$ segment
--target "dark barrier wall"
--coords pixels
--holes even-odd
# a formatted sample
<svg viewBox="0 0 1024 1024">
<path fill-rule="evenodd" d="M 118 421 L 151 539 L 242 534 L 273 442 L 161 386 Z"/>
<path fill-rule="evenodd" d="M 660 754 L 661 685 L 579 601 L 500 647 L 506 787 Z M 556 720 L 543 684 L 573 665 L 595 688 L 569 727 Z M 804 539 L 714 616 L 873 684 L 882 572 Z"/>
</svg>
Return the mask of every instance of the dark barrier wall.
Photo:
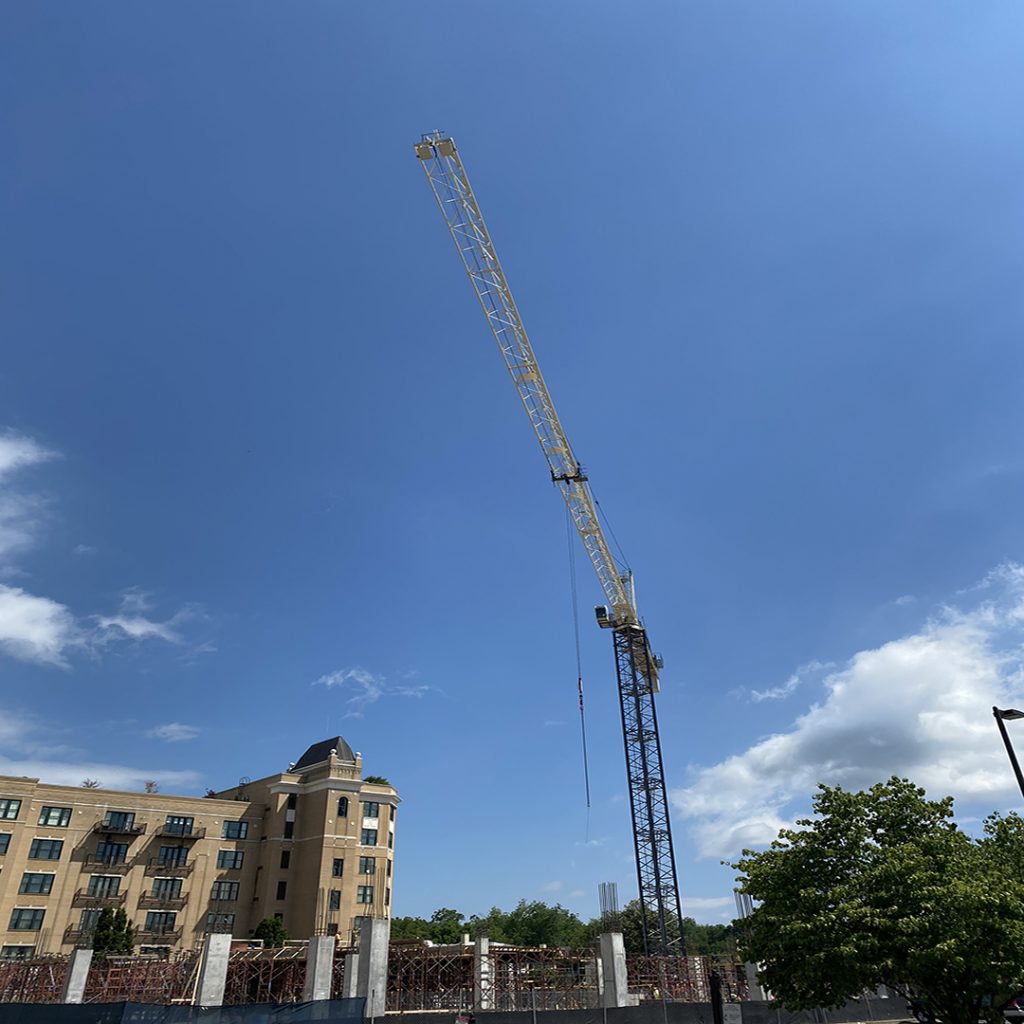
<svg viewBox="0 0 1024 1024">
<path fill-rule="evenodd" d="M 364 998 L 278 1004 L 269 1003 L 208 1008 L 131 1003 L 65 1005 L 45 1004 L 0 1004 L 0 1024 L 306 1024 L 311 1021 L 326 1024 L 362 1024 L 365 1005 Z"/>
</svg>

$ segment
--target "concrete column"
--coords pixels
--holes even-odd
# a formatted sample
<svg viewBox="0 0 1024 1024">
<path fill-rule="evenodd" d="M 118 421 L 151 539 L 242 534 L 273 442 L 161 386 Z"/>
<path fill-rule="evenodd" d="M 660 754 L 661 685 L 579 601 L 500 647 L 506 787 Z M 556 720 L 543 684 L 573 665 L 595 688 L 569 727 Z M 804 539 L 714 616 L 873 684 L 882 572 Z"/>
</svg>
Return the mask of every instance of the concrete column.
<svg viewBox="0 0 1024 1024">
<path fill-rule="evenodd" d="M 485 937 L 480 937 L 475 940 L 474 957 L 474 987 L 473 1008 L 477 1011 L 487 1011 L 493 1009 L 493 966 L 489 951 L 489 939 Z"/>
<path fill-rule="evenodd" d="M 626 960 L 623 935 L 617 931 L 600 935 L 600 948 L 603 982 L 602 1007 L 623 1007 L 629 1005 Z"/>
<path fill-rule="evenodd" d="M 767 994 L 757 980 L 758 965 L 753 963 L 747 962 L 744 966 L 748 989 L 748 999 L 764 1001 L 769 998 Z"/>
<path fill-rule="evenodd" d="M 225 933 L 207 934 L 202 954 L 197 987 L 193 1003 L 202 1007 L 221 1006 L 223 1002 L 232 936 Z"/>
<path fill-rule="evenodd" d="M 358 953 L 346 953 L 343 977 L 343 983 L 342 998 L 356 998 L 358 994 Z"/>
<path fill-rule="evenodd" d="M 93 955 L 93 949 L 76 948 L 70 958 L 63 986 L 61 1002 L 67 1004 L 82 1004 L 89 969 Z"/>
<path fill-rule="evenodd" d="M 390 921 L 386 919 L 360 917 L 359 951 L 357 969 L 357 995 L 366 999 L 364 1018 L 384 1017 L 385 1012 Z"/>
<path fill-rule="evenodd" d="M 334 955 L 336 942 L 333 935 L 311 937 L 307 946 L 306 973 L 303 994 L 303 1001 L 317 1001 L 330 999 L 331 995 Z"/>
</svg>

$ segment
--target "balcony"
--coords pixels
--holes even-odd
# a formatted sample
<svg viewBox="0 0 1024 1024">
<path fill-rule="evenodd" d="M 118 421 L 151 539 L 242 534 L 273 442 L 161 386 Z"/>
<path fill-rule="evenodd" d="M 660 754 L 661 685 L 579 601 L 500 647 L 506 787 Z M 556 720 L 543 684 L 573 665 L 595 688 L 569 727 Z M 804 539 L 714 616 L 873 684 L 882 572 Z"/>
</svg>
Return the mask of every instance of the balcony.
<svg viewBox="0 0 1024 1024">
<path fill-rule="evenodd" d="M 125 874 L 133 866 L 133 861 L 125 858 L 109 857 L 100 857 L 94 854 L 90 854 L 85 857 L 82 863 L 82 870 L 86 871 L 109 874 Z"/>
<path fill-rule="evenodd" d="M 146 944 L 169 945 L 177 943 L 181 939 L 183 928 L 178 928 L 173 930 L 168 930 L 160 929 L 152 931 L 140 930 L 134 933 L 135 940 L 137 944 Z"/>
<path fill-rule="evenodd" d="M 157 836 L 178 838 L 185 839 L 201 839 L 205 837 L 206 833 L 206 827 L 201 827 L 185 826 L 180 824 L 170 823 L 162 826 L 156 833 Z"/>
<path fill-rule="evenodd" d="M 72 944 L 78 947 L 91 947 L 95 930 L 84 930 L 75 926 L 70 926 L 63 932 L 63 944 Z"/>
<path fill-rule="evenodd" d="M 191 874 L 195 862 L 187 861 L 183 863 L 175 860 L 166 861 L 154 856 L 148 860 L 145 869 L 145 874 L 149 876 L 157 875 L 167 877 L 186 877 Z"/>
<path fill-rule="evenodd" d="M 121 835 L 135 837 L 142 835 L 146 832 L 146 824 L 137 824 L 128 825 L 124 823 L 99 821 L 93 825 L 92 830 L 95 833 L 111 835 Z"/>
<path fill-rule="evenodd" d="M 127 893 L 108 894 L 102 893 L 91 893 L 86 889 L 80 889 L 75 892 L 72 902 L 73 907 L 88 907 L 92 908 L 109 907 L 115 907 L 124 905 Z"/>
<path fill-rule="evenodd" d="M 177 896 L 163 896 L 150 893 L 145 893 L 140 896 L 138 904 L 138 909 L 154 909 L 181 910 L 188 902 L 188 893 Z"/>
</svg>

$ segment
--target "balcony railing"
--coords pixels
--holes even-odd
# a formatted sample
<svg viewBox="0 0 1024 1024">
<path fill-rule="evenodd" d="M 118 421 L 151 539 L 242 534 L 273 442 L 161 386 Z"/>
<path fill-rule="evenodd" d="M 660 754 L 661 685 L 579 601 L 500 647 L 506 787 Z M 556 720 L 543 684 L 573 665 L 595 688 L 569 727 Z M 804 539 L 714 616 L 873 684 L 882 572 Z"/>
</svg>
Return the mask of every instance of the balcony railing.
<svg viewBox="0 0 1024 1024">
<path fill-rule="evenodd" d="M 143 835 L 146 831 L 146 824 L 127 824 L 123 822 L 118 822 L 98 821 L 93 825 L 92 831 L 96 833 L 135 836 Z"/>
<path fill-rule="evenodd" d="M 82 906 L 95 907 L 113 907 L 123 905 L 126 899 L 126 893 L 109 894 L 100 892 L 90 893 L 88 889 L 79 889 L 75 893 L 71 904 L 76 907 Z"/>
<path fill-rule="evenodd" d="M 82 870 L 87 871 L 111 874 L 125 874 L 132 866 L 134 861 L 127 858 L 105 856 L 101 857 L 91 853 L 85 857 L 82 863 Z"/>
<path fill-rule="evenodd" d="M 94 930 L 84 930 L 79 927 L 74 926 L 70 926 L 63 932 L 63 943 L 79 946 L 91 947 L 94 934 Z"/>
<path fill-rule="evenodd" d="M 176 943 L 181 939 L 183 928 L 173 929 L 139 930 L 134 933 L 136 943 L 145 944 L 150 944 L 150 943 L 163 945 Z"/>
<path fill-rule="evenodd" d="M 192 873 L 194 865 L 193 861 L 180 862 L 175 860 L 166 861 L 154 856 L 148 860 L 145 869 L 145 874 L 149 876 L 185 877 Z"/>
<path fill-rule="evenodd" d="M 171 837 L 189 839 L 200 839 L 205 837 L 206 831 L 205 827 L 184 826 L 184 825 L 172 823 L 162 825 L 156 834 L 162 837 Z"/>
<path fill-rule="evenodd" d="M 164 896 L 151 893 L 144 893 L 139 897 L 138 908 L 143 909 L 161 909 L 178 910 L 184 907 L 188 901 L 188 893 L 175 896 Z"/>
</svg>

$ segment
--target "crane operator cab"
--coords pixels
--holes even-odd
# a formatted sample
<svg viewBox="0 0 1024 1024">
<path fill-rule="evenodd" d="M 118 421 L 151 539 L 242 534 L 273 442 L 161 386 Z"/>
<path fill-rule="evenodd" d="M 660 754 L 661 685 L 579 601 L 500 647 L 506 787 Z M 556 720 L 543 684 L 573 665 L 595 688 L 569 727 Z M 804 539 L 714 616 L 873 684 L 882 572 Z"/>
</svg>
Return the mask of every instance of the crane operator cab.
<svg viewBox="0 0 1024 1024">
<path fill-rule="evenodd" d="M 603 605 L 599 605 L 595 607 L 595 614 L 598 625 L 602 628 L 611 628 L 614 624 L 610 607 Z"/>
</svg>

